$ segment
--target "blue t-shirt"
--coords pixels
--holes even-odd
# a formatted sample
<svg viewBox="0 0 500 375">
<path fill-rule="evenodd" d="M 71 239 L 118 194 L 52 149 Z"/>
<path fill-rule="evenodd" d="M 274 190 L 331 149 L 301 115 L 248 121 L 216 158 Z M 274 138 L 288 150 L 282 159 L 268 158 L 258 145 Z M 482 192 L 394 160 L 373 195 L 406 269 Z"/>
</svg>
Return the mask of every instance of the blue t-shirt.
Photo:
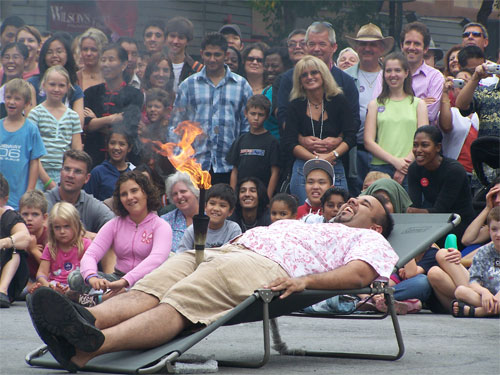
<svg viewBox="0 0 500 375">
<path fill-rule="evenodd" d="M 24 194 L 28 186 L 30 161 L 41 157 L 47 153 L 38 129 L 33 123 L 26 119 L 22 127 L 13 133 L 4 129 L 4 118 L 0 122 L 0 171 L 8 181 L 10 190 L 8 204 L 17 210 L 20 197 Z"/>
</svg>

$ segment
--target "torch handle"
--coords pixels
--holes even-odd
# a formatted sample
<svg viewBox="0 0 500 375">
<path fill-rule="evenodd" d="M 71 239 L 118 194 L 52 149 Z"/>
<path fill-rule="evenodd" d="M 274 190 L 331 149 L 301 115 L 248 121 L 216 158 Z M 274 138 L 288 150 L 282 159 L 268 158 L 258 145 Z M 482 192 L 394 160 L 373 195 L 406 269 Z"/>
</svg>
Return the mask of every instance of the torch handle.
<svg viewBox="0 0 500 375">
<path fill-rule="evenodd" d="M 195 255 L 196 267 L 198 267 L 204 260 L 204 250 L 195 250 Z"/>
</svg>

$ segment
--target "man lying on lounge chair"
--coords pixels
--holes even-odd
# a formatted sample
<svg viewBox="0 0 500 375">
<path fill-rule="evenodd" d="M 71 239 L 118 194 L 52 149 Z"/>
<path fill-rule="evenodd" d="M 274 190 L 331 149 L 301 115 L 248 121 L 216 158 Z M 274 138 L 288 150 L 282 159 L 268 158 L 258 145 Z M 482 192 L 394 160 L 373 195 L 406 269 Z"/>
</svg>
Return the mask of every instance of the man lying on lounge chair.
<svg viewBox="0 0 500 375">
<path fill-rule="evenodd" d="M 256 290 L 264 286 L 276 291 L 284 291 L 280 298 L 305 289 L 346 289 L 366 287 L 378 277 L 389 277 L 398 257 L 384 237 L 389 235 L 393 226 L 392 218 L 379 199 L 370 195 L 351 199 L 343 206 L 335 219 L 336 223 L 307 224 L 293 220 L 279 221 L 268 227 L 257 227 L 248 231 L 228 244 L 218 249 L 205 250 L 205 261 L 196 268 L 194 250 L 177 255 L 146 276 L 129 291 L 92 308 L 77 307 L 63 296 L 47 288 L 38 289 L 28 300 L 28 307 L 35 328 L 56 360 L 67 370 L 75 371 L 96 356 L 115 351 L 152 348 L 168 342 L 189 326 L 196 324 L 208 325 L 231 310 Z"/>
</svg>

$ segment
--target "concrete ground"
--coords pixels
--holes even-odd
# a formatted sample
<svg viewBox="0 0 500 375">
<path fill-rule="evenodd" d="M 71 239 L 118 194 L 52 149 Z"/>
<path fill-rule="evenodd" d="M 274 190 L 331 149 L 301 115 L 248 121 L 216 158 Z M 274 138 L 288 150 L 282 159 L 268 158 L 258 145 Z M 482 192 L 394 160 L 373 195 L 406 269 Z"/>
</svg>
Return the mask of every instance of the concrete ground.
<svg viewBox="0 0 500 375">
<path fill-rule="evenodd" d="M 218 368 L 220 374 L 281 374 L 285 375 L 304 374 L 358 374 L 383 375 L 396 372 L 400 374 L 453 374 L 500 375 L 500 319 L 459 319 L 446 315 L 436 315 L 424 312 L 418 314 L 401 316 L 400 320 L 406 351 L 402 359 L 394 362 L 367 360 L 282 356 L 273 351 L 269 363 L 261 369 Z M 397 350 L 390 320 L 369 322 L 363 321 L 283 317 L 278 320 L 283 340 L 287 342 L 289 348 L 306 348 L 310 350 L 344 350 L 369 351 L 383 353 L 393 353 Z M 0 309 L 0 374 L 13 375 L 36 375 L 65 374 L 63 370 L 50 370 L 30 367 L 24 362 L 25 355 L 42 344 L 32 325 L 24 302 L 16 302 L 11 309 Z M 222 359 L 257 358 L 262 352 L 261 336 L 262 332 L 261 323 L 253 323 L 230 327 L 223 327 L 191 349 L 187 353 Z"/>
</svg>

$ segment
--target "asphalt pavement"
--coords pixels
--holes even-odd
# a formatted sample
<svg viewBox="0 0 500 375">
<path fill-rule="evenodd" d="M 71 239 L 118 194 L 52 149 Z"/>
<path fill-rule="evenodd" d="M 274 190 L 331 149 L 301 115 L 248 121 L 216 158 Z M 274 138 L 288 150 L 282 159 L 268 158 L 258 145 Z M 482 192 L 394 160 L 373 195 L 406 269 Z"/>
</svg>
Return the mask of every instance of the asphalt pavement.
<svg viewBox="0 0 500 375">
<path fill-rule="evenodd" d="M 260 369 L 247 369 L 219 367 L 217 373 L 224 374 L 288 375 L 303 374 L 385 374 L 393 373 L 404 374 L 500 375 L 500 319 L 458 319 L 448 315 L 437 315 L 425 312 L 399 317 L 406 351 L 399 361 L 387 361 L 283 356 L 273 351 L 268 364 Z M 283 317 L 279 319 L 281 335 L 290 348 L 305 348 L 309 350 L 363 351 L 375 353 L 395 353 L 397 349 L 390 319 L 369 322 L 348 320 Z M 0 374 L 15 375 L 40 375 L 65 374 L 63 370 L 53 370 L 30 367 L 24 361 L 26 354 L 42 344 L 32 325 L 24 302 L 16 302 L 10 309 L 0 309 Z M 217 359 L 231 359 L 258 358 L 262 351 L 262 326 L 259 322 L 221 328 L 192 348 L 187 354 Z"/>
</svg>

